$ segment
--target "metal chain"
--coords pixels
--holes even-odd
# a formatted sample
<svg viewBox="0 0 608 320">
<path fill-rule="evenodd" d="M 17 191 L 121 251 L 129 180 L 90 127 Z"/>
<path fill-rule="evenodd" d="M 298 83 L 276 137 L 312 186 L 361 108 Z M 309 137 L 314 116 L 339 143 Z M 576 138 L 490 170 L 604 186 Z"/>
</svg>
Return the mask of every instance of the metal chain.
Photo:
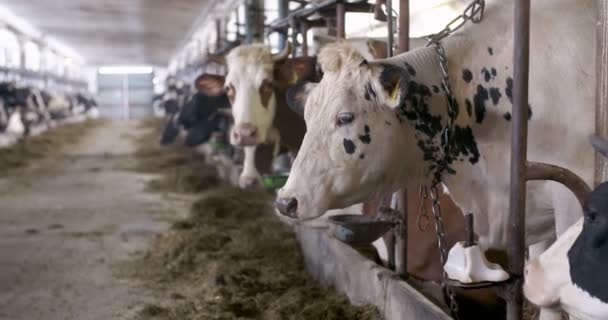
<svg viewBox="0 0 608 320">
<path fill-rule="evenodd" d="M 426 186 L 422 185 L 419 191 L 419 210 L 417 220 L 417 224 L 419 231 L 424 232 L 428 229 L 428 224 L 429 226 L 430 221 L 425 204 L 428 198 L 428 194 Z"/>
<path fill-rule="evenodd" d="M 442 134 L 441 140 L 442 148 L 442 154 L 435 170 L 430 188 L 430 195 L 432 203 L 432 211 L 434 216 L 437 241 L 440 253 L 441 265 L 444 266 L 448 256 L 447 245 L 443 224 L 443 220 L 437 187 L 442 181 L 443 172 L 447 170 L 451 153 L 451 149 L 453 134 L 453 128 L 456 117 L 455 99 L 449 81 L 448 64 L 448 60 L 441 42 L 445 38 L 461 28 L 469 21 L 474 23 L 478 23 L 482 21 L 485 7 L 485 0 L 473 0 L 465 9 L 461 14 L 451 21 L 438 33 L 430 37 L 426 46 L 434 45 L 438 58 L 441 71 L 441 81 L 442 88 L 447 100 L 447 110 L 448 118 L 446 126 Z M 448 276 L 444 269 L 443 273 L 441 285 L 448 297 L 449 301 L 449 307 L 452 317 L 457 320 L 459 319 L 458 314 L 459 309 L 453 289 L 447 284 Z M 426 186 L 422 186 L 419 195 L 421 201 L 418 222 L 420 229 L 420 219 L 428 216 L 424 207 L 424 203 L 428 196 Z"/>
<path fill-rule="evenodd" d="M 439 32 L 429 37 L 429 41 L 426 46 L 430 46 L 431 45 L 439 42 L 443 39 L 455 32 L 465 25 L 468 21 L 472 21 L 474 23 L 479 23 L 483 19 L 483 15 L 485 7 L 485 0 L 473 0 L 465 9 L 462 13 L 451 21 Z"/>
<path fill-rule="evenodd" d="M 443 225 L 443 221 L 441 209 L 438 192 L 436 185 L 432 185 L 430 188 L 430 195 L 432 203 L 432 210 L 435 220 L 435 226 L 438 246 L 440 253 L 440 258 L 442 269 L 446 262 L 448 255 L 447 246 L 447 242 Z M 445 291 L 449 299 L 449 307 L 452 317 L 457 320 L 459 319 L 458 313 L 459 309 L 453 289 L 447 285 L 448 275 L 443 269 L 441 286 Z"/>
</svg>

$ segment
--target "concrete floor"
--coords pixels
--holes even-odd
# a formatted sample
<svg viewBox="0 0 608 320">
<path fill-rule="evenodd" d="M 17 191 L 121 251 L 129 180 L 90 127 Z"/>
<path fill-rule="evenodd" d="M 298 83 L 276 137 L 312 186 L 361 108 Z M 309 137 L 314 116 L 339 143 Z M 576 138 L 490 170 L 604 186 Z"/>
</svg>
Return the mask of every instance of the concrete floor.
<svg viewBox="0 0 608 320">
<path fill-rule="evenodd" d="M 0 319 L 48 319 L 131 319 L 145 303 L 153 300 L 153 293 L 146 290 L 143 285 L 119 276 L 116 268 L 121 262 L 142 255 L 156 234 L 168 228 L 170 218 L 176 216 L 176 206 L 162 196 L 143 192 L 145 182 L 150 176 L 124 170 L 126 162 L 133 161 L 132 153 L 135 148 L 133 138 L 142 132 L 134 122 L 110 122 L 87 133 L 79 145 L 69 147 L 56 158 L 39 161 L 30 167 L 7 177 L 0 178 Z"/>
</svg>

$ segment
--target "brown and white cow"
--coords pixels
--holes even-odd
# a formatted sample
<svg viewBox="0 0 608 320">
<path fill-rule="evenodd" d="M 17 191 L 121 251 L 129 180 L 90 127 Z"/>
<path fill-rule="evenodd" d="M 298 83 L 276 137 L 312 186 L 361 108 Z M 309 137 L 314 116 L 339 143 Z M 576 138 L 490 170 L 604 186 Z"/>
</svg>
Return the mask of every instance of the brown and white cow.
<svg viewBox="0 0 608 320">
<path fill-rule="evenodd" d="M 215 59 L 227 64 L 228 73 L 218 81 L 218 77 L 201 79 L 209 90 L 208 94 L 216 94 L 220 90 L 224 90 L 227 94 L 232 106 L 234 121 L 234 126 L 231 131 L 230 138 L 231 144 L 244 147 L 245 151 L 244 167 L 239 182 L 242 187 L 250 187 L 259 181 L 259 175 L 255 163 L 255 150 L 258 145 L 271 142 L 275 144 L 275 155 L 280 144 L 294 151 L 298 151 L 306 129 L 304 121 L 296 114 L 287 107 L 285 96 L 288 86 L 299 81 L 309 81 L 317 79 L 316 74 L 316 59 L 309 57 L 287 58 L 290 52 L 290 45 L 286 46 L 284 50 L 277 54 L 272 54 L 269 48 L 261 44 L 253 44 L 237 46 L 223 59 Z"/>
<path fill-rule="evenodd" d="M 375 195 L 394 191 L 402 187 L 414 190 L 419 184 L 429 184 L 434 171 L 441 159 L 441 137 L 447 122 L 446 97 L 441 88 L 441 73 L 437 54 L 432 47 L 419 49 L 385 60 L 367 61 L 347 44 L 339 43 L 325 48 L 318 57 L 324 75 L 320 83 L 304 85 L 294 88 L 303 98 L 296 105 L 303 106 L 308 130 L 286 185 L 279 191 L 276 204 L 282 214 L 294 219 L 307 220 L 321 216 L 329 209 L 345 207 Z M 485 18 L 479 25 L 470 24 L 443 41 L 449 64 L 449 79 L 455 96 L 457 115 L 444 183 L 460 210 L 474 213 L 480 247 L 505 249 L 508 236 L 508 206 L 512 93 L 512 2 L 487 1 Z M 558 165 L 571 169 L 590 184 L 593 174 L 593 152 L 589 146 L 580 143 L 594 128 L 594 1 L 538 0 L 532 3 L 531 56 L 529 126 L 529 159 Z M 582 215 L 577 199 L 564 187 L 554 182 L 530 182 L 528 186 L 526 241 L 527 245 L 554 240 Z"/>
<path fill-rule="evenodd" d="M 592 320 L 608 319 L 608 276 L 606 272 L 608 265 L 608 182 L 604 182 L 591 192 L 584 206 L 584 217 L 566 231 L 548 250 L 532 261 L 526 266 L 524 292 L 530 301 L 542 307 L 554 309 L 556 313 L 561 309 L 567 311 L 571 316 L 579 319 Z M 608 155 L 608 143 L 596 137 L 593 141 L 595 145 L 604 155 Z"/>
</svg>

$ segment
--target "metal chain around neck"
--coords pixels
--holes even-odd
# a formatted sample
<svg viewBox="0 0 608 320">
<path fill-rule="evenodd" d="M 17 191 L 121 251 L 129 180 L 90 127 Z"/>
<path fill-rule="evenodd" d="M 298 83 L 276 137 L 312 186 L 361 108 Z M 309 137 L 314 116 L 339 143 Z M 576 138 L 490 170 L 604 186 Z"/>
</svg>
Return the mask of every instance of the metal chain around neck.
<svg viewBox="0 0 608 320">
<path fill-rule="evenodd" d="M 447 100 L 447 113 L 448 117 L 446 126 L 442 133 L 441 141 L 442 147 L 442 153 L 441 157 L 438 161 L 433 177 L 432 185 L 435 186 L 441 182 L 443 173 L 448 167 L 453 137 L 453 127 L 457 116 L 456 103 L 449 81 L 448 64 L 448 60 L 443 46 L 441 41 L 461 28 L 470 21 L 475 24 L 482 21 L 485 8 L 485 0 L 473 0 L 464 10 L 461 14 L 451 21 L 439 32 L 429 37 L 429 40 L 426 46 L 434 46 L 438 58 L 441 71 L 441 85 Z"/>
<path fill-rule="evenodd" d="M 443 174 L 448 168 L 449 163 L 452 150 L 451 149 L 453 138 L 453 129 L 457 114 L 456 111 L 456 102 L 449 83 L 448 60 L 444 48 L 440 41 L 461 28 L 469 21 L 476 23 L 482 22 L 485 6 L 485 0 L 473 0 L 465 9 L 461 14 L 447 24 L 443 30 L 436 34 L 431 36 L 426 46 L 434 46 L 438 57 L 441 71 L 441 85 L 447 100 L 447 112 L 448 118 L 446 126 L 442 133 L 441 140 L 441 146 L 442 154 L 436 166 L 430 188 L 430 196 L 431 200 L 441 264 L 443 268 L 447 259 L 448 253 L 440 202 L 437 187 L 442 181 Z M 449 300 L 448 306 L 451 314 L 454 319 L 458 320 L 458 306 L 453 289 L 447 284 L 448 276 L 444 269 L 442 276 L 442 287 L 447 295 Z M 421 209 L 418 224 L 420 229 L 422 226 L 420 218 L 428 220 L 428 216 L 424 207 L 424 203 L 420 203 Z M 428 192 L 426 186 L 422 186 L 420 192 L 420 201 L 428 199 Z"/>
</svg>

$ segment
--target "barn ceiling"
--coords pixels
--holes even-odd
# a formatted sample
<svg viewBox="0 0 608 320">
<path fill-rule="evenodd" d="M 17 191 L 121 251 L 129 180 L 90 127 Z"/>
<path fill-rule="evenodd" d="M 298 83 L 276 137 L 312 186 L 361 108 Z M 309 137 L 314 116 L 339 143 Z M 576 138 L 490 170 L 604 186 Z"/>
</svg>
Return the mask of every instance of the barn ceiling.
<svg viewBox="0 0 608 320">
<path fill-rule="evenodd" d="M 0 0 L 0 4 L 27 21 L 42 32 L 50 35 L 69 46 L 83 56 L 87 64 L 96 65 L 119 64 L 141 64 L 166 65 L 180 43 L 187 35 L 197 19 L 213 0 Z"/>
</svg>

